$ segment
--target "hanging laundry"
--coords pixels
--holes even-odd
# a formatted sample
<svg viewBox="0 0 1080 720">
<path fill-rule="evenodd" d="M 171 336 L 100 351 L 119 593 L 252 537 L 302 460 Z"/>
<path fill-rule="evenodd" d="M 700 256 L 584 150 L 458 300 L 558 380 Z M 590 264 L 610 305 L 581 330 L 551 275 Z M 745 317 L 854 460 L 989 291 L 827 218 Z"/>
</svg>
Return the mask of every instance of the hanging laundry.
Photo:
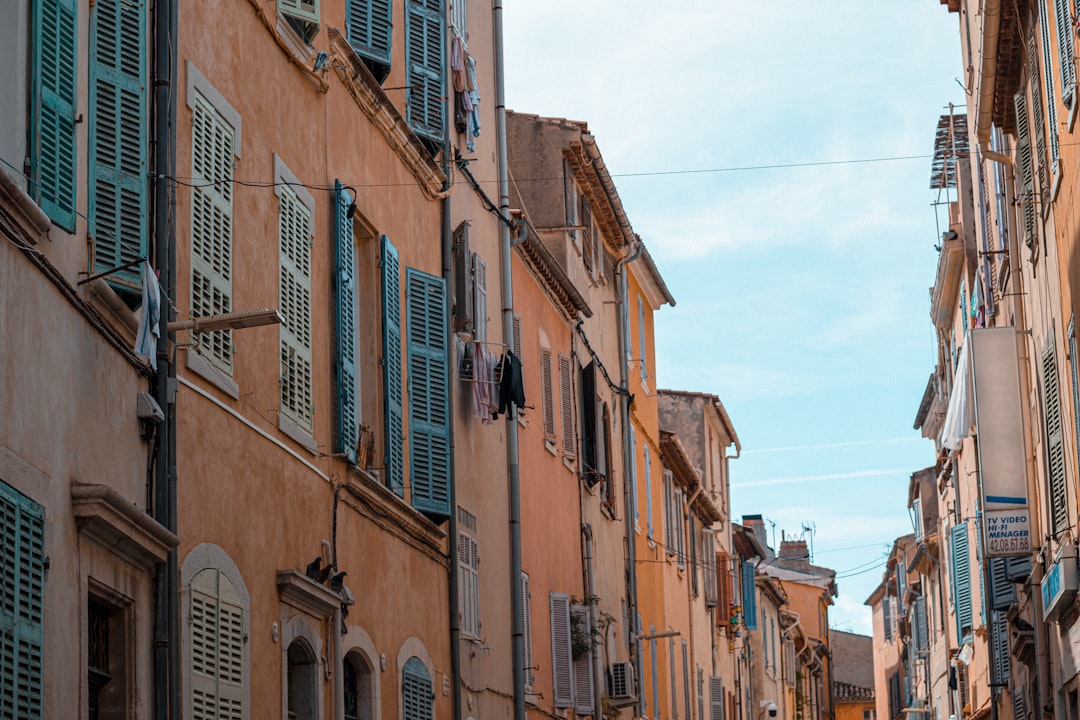
<svg viewBox="0 0 1080 720">
<path fill-rule="evenodd" d="M 450 66 L 453 85 L 455 92 L 461 93 L 465 91 L 467 82 L 463 57 L 464 52 L 460 38 L 454 33 L 451 44 Z"/>
<path fill-rule="evenodd" d="M 525 407 L 525 398 L 521 362 L 511 350 L 507 350 L 500 361 L 500 376 L 498 413 L 508 413 L 512 402 L 519 410 Z"/>
<path fill-rule="evenodd" d="M 480 127 L 479 110 L 480 98 L 476 73 L 476 64 L 474 59 L 466 53 L 465 57 L 466 73 L 466 89 L 464 96 L 463 106 L 468 116 L 467 147 L 470 152 L 474 150 L 473 138 L 480 136 Z"/>
<path fill-rule="evenodd" d="M 155 272 L 151 267 L 149 261 L 145 261 L 142 265 L 142 279 L 143 303 L 140 309 L 136 343 L 134 349 L 135 353 L 147 358 L 152 368 L 157 369 L 157 340 L 160 335 L 160 290 Z"/>
</svg>

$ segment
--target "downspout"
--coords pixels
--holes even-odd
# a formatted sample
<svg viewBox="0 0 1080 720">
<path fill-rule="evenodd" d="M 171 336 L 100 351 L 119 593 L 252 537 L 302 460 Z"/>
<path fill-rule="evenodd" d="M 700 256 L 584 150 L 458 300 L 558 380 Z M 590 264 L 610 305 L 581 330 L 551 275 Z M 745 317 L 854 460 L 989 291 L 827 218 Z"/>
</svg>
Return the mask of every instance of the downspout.
<svg viewBox="0 0 1080 720">
<path fill-rule="evenodd" d="M 449 465 L 449 492 L 450 510 L 448 540 L 449 568 L 449 612 L 450 658 L 452 685 L 452 720 L 461 720 L 461 665 L 459 578 L 457 557 L 458 549 L 458 535 L 456 477 L 456 461 L 454 423 L 454 392 L 447 393 L 448 430 L 451 461 Z M 442 168 L 446 179 L 443 186 L 441 206 L 441 244 L 442 274 L 447 288 L 453 288 L 454 274 L 452 239 L 451 191 L 452 151 L 450 135 L 452 108 L 452 96 L 448 93 L 444 103 L 444 139 L 442 147 Z M 447 362 L 449 368 L 455 368 L 456 336 L 453 331 L 452 304 L 448 302 L 445 324 L 449 339 L 447 346 Z M 447 88 L 453 87 L 448 76 L 444 81 Z"/>
<path fill-rule="evenodd" d="M 169 0 L 160 0 L 153 9 L 155 67 L 154 74 L 154 148 L 153 205 L 155 260 L 166 297 L 175 297 L 176 279 L 175 260 L 176 250 L 171 221 L 172 195 L 169 178 L 174 175 L 175 159 L 176 63 L 172 60 L 177 57 L 177 3 Z M 170 347 L 175 341 L 175 333 L 169 333 L 168 325 L 173 315 L 171 303 L 164 302 L 159 313 L 159 332 L 156 350 L 157 366 L 154 382 L 154 397 L 166 417 L 158 426 L 158 440 L 154 462 L 154 519 L 175 534 L 177 530 L 176 487 L 176 412 L 175 401 L 176 371 L 170 356 Z M 155 582 L 154 645 L 154 717 L 163 720 L 180 717 L 179 650 L 177 550 L 170 549 L 165 563 L 157 566 Z"/>
<path fill-rule="evenodd" d="M 581 529 L 584 541 L 584 553 L 586 576 L 586 604 L 591 604 L 595 596 L 595 578 L 593 560 L 593 533 L 591 523 L 582 522 Z M 601 713 L 604 682 L 604 659 L 601 652 L 594 652 L 592 658 L 594 718 L 600 717 Z M 590 637 L 594 628 L 590 627 Z M 593 623 L 596 624 L 596 618 L 593 618 Z"/>
<path fill-rule="evenodd" d="M 628 319 L 628 285 L 625 266 L 640 256 L 644 248 L 632 234 L 626 255 L 616 261 L 614 271 L 617 282 L 616 318 L 618 325 L 618 340 L 620 387 L 624 390 L 620 394 L 620 406 L 623 446 L 623 473 L 626 484 L 624 491 L 624 522 L 626 529 L 628 571 L 627 584 L 627 619 L 633 629 L 626 635 L 629 639 L 629 656 L 633 664 L 640 685 L 642 660 L 637 652 L 637 635 L 641 633 L 637 621 L 638 614 L 634 517 L 636 506 L 636 485 L 630 481 L 630 471 L 634 462 L 633 449 L 629 443 L 630 413 L 630 399 L 628 391 L 628 359 L 630 340 L 627 333 Z"/>
<path fill-rule="evenodd" d="M 978 114 L 976 120 L 976 134 L 980 145 L 985 145 L 989 140 L 992 122 L 992 113 L 994 97 L 994 85 L 992 81 L 997 71 L 997 49 L 1001 18 L 1001 0 L 984 0 L 981 13 L 983 20 L 981 51 L 982 63 L 979 81 Z"/>
<path fill-rule="evenodd" d="M 1035 675 L 1037 695 L 1036 707 L 1043 708 L 1052 702 L 1052 693 L 1049 686 L 1050 677 L 1049 644 L 1048 631 L 1040 600 L 1037 596 L 1041 576 L 1037 581 L 1033 579 L 1038 570 L 1040 563 L 1033 563 L 1032 576 L 1029 580 L 1030 593 L 1034 598 L 1032 605 L 1034 609 L 1034 640 L 1037 666 Z M 1009 248 L 1007 257 L 1010 263 L 1017 262 L 1016 268 L 1010 267 L 1010 281 L 1017 283 L 1013 294 L 1020 298 L 1024 291 L 1018 236 L 1017 232 L 1008 232 Z M 1038 484 L 1033 481 L 1038 476 L 1033 447 L 1031 417 L 1025 417 L 1025 440 L 1030 451 L 1026 452 L 1029 487 L 1032 491 L 1033 505 L 1038 501 Z M 1031 397 L 1028 345 L 1025 335 L 1017 344 L 1017 351 L 1022 397 Z M 1004 166 L 1006 183 L 1015 186 L 1013 158 L 980 145 L 979 150 L 982 156 Z M 1022 328 L 1021 335 L 1028 333 L 1025 307 L 1022 302 L 1014 302 L 1014 328 Z M 1042 530 L 1037 526 L 1041 519 L 1038 513 L 1030 513 L 1034 523 L 1033 534 L 1037 537 L 1042 537 Z M 993 707 L 996 712 L 996 702 Z"/>
<path fill-rule="evenodd" d="M 517 406 L 512 401 L 506 416 L 510 546 L 510 572 L 512 615 L 512 642 L 513 720 L 525 720 L 524 667 L 524 628 L 522 586 L 520 490 Z M 499 224 L 501 252 L 501 279 L 503 338 L 513 338 L 513 310 L 512 253 L 510 228 L 506 220 L 510 217 L 503 42 L 503 0 L 493 0 L 493 43 L 494 47 L 496 136 L 499 194 L 499 211 L 503 220 Z"/>
</svg>

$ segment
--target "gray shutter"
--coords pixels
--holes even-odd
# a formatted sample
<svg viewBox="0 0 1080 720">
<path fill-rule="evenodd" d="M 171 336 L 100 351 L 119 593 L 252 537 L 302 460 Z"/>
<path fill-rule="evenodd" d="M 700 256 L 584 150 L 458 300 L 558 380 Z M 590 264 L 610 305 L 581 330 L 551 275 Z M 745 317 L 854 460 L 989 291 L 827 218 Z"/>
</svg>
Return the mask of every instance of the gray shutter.
<svg viewBox="0 0 1080 720">
<path fill-rule="evenodd" d="M 967 523 L 962 523 L 951 527 L 951 557 L 950 570 L 952 575 L 957 637 L 962 638 L 966 629 L 972 628 L 972 605 L 970 559 Z"/>
<path fill-rule="evenodd" d="M 550 593 L 550 617 L 552 652 L 552 678 L 554 701 L 555 707 L 570 707 L 574 705 L 573 687 L 572 650 L 569 596 L 559 593 Z"/>
<path fill-rule="evenodd" d="M 414 657 L 408 660 L 403 669 L 402 686 L 403 720 L 432 720 L 434 694 L 432 690 L 432 683 L 426 668 L 418 658 Z"/>
<path fill-rule="evenodd" d="M 1009 624 L 1004 611 L 993 611 L 991 615 L 992 650 L 996 683 L 1008 683 L 1011 669 L 1009 642 Z"/>
<path fill-rule="evenodd" d="M 672 720 L 678 720 L 679 715 L 678 709 L 676 663 L 675 640 L 674 637 L 669 639 L 669 654 L 670 676 L 670 691 Z"/>
<path fill-rule="evenodd" d="M 1045 421 L 1046 457 L 1052 530 L 1055 537 L 1070 526 L 1064 446 L 1064 436 L 1061 415 L 1059 384 L 1054 347 L 1052 343 L 1042 353 L 1042 372 Z"/>
<path fill-rule="evenodd" d="M 1034 173 L 1031 146 L 1030 129 L 1025 91 L 1021 90 L 1013 96 L 1017 134 L 1017 154 L 1020 171 L 1020 213 L 1019 222 L 1024 239 L 1029 246 L 1034 242 L 1036 231 L 1036 214 L 1034 210 Z"/>
<path fill-rule="evenodd" d="M 566 458 L 574 458 L 576 454 L 576 437 L 573 408 L 574 403 L 571 364 L 570 357 L 560 354 L 558 358 L 560 390 L 560 400 L 562 432 L 562 450 Z"/>
<path fill-rule="evenodd" d="M 916 599 L 914 607 L 914 633 L 916 640 L 916 649 L 920 652 L 925 652 L 929 649 L 928 645 L 929 639 L 928 630 L 927 613 L 925 597 L 921 596 Z"/>
<path fill-rule="evenodd" d="M 555 421 L 553 391 L 552 359 L 550 350 L 543 349 L 540 360 L 542 407 L 544 426 L 545 439 L 555 439 Z"/>
<path fill-rule="evenodd" d="M 280 259 L 279 278 L 280 310 L 283 320 L 279 330 L 280 344 L 280 392 L 281 412 L 310 433 L 313 425 L 311 267 L 311 241 L 313 236 L 311 211 L 290 186 L 280 186 L 279 221 Z"/>
<path fill-rule="evenodd" d="M 714 676 L 709 678 L 709 692 L 710 714 L 710 720 L 725 720 L 725 708 L 724 701 L 723 678 Z"/>
<path fill-rule="evenodd" d="M 535 682 L 531 635 L 531 597 L 529 576 L 523 571 L 521 575 L 522 591 L 522 605 L 523 639 L 522 646 L 524 674 L 524 681 L 526 689 L 531 690 Z"/>
<path fill-rule="evenodd" d="M 684 707 L 686 720 L 691 720 L 691 687 L 688 658 L 688 644 L 687 640 L 682 640 L 681 646 L 682 652 L 682 658 Z"/>
<path fill-rule="evenodd" d="M 454 269 L 454 330 L 461 332 L 473 332 L 472 274 L 470 266 L 471 256 L 469 234 L 469 226 L 467 222 L 463 222 L 453 231 L 452 246 Z"/>
<path fill-rule="evenodd" d="M 882 608 L 884 635 L 885 640 L 892 640 L 893 636 L 893 601 L 891 596 L 885 595 L 882 599 Z"/>
<path fill-rule="evenodd" d="M 696 670 L 697 692 L 698 720 L 705 720 L 705 694 L 703 670 L 699 666 Z"/>
<path fill-rule="evenodd" d="M 588 649 L 580 648 L 580 643 L 572 644 L 572 648 L 575 652 L 573 659 L 573 688 L 575 713 L 582 715 L 593 715 L 593 659 L 591 613 L 589 606 L 579 605 L 571 605 L 572 627 L 578 635 L 579 639 L 587 643 Z"/>
<path fill-rule="evenodd" d="M 473 310 L 474 340 L 481 342 L 486 342 L 488 338 L 487 288 L 486 283 L 486 264 L 479 254 L 473 253 L 473 282 L 472 286 L 474 311 Z"/>
<path fill-rule="evenodd" d="M 1007 610 L 1016 600 L 1016 588 L 1009 578 L 1008 573 L 1009 558 L 990 558 L 989 563 L 990 599 L 992 610 Z"/>
<path fill-rule="evenodd" d="M 704 568 L 703 578 L 704 584 L 705 606 L 711 608 L 717 606 L 718 600 L 716 554 L 713 533 L 703 533 L 702 543 L 703 547 L 702 551 Z"/>
<path fill-rule="evenodd" d="M 1076 84 L 1076 74 L 1074 54 L 1074 42 L 1072 32 L 1073 25 L 1070 8 L 1071 3 L 1067 0 L 1054 0 L 1059 61 L 1059 65 L 1061 73 L 1061 83 L 1064 95 L 1068 96 Z M 1071 101 L 1077 101 L 1074 94 Z"/>
<path fill-rule="evenodd" d="M 1043 106 L 1036 37 L 1032 28 L 1027 41 L 1028 56 L 1029 84 L 1031 94 L 1030 119 L 1031 129 L 1034 133 L 1037 157 L 1038 186 L 1037 190 L 1040 203 L 1047 201 L 1049 189 L 1049 178 L 1046 143 L 1046 132 L 1044 123 Z"/>
</svg>

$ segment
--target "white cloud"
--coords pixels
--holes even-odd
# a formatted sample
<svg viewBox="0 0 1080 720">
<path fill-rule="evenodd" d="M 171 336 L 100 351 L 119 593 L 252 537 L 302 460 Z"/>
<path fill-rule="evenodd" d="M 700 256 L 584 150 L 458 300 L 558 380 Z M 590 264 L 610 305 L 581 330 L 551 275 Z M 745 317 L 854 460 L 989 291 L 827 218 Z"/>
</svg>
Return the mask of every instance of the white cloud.
<svg viewBox="0 0 1080 720">
<path fill-rule="evenodd" d="M 731 488 L 748 488 L 778 485 L 814 483 L 894 476 L 905 473 L 900 469 L 872 469 L 851 472 L 771 478 L 744 482 L 731 483 Z"/>
</svg>

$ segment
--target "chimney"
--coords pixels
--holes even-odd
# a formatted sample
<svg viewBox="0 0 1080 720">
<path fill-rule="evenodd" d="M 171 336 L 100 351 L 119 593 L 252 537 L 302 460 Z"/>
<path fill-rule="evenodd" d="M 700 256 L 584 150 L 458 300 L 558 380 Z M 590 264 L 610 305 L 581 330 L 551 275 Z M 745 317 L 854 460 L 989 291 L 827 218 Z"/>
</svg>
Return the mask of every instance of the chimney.
<svg viewBox="0 0 1080 720">
<path fill-rule="evenodd" d="M 742 524 L 753 532 L 760 545 L 765 549 L 766 553 L 765 559 L 771 559 L 773 554 L 768 542 L 762 514 L 742 515 Z"/>
<path fill-rule="evenodd" d="M 781 566 L 792 568 L 809 568 L 809 552 L 807 544 L 805 540 L 792 540 L 784 539 L 781 544 L 779 556 Z"/>
</svg>

